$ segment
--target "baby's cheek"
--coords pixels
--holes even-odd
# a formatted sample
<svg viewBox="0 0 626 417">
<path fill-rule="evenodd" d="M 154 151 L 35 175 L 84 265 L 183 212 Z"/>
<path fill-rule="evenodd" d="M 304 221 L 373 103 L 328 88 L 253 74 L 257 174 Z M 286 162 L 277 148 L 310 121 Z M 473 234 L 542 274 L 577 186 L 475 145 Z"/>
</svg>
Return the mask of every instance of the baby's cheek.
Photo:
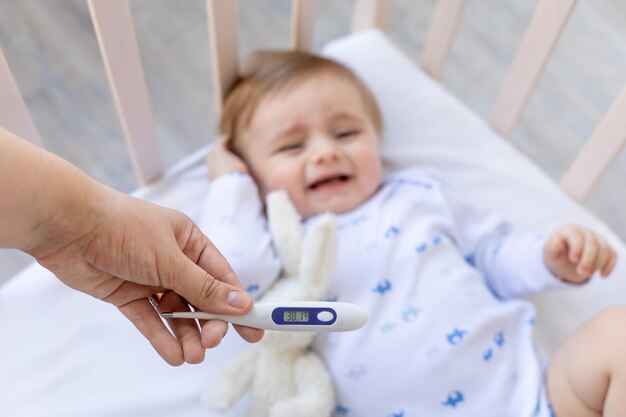
<svg viewBox="0 0 626 417">
<path fill-rule="evenodd" d="M 285 171 L 280 171 L 275 173 L 268 179 L 267 186 L 268 192 L 281 189 L 286 191 L 292 200 L 297 199 L 303 186 L 295 175 Z"/>
<path fill-rule="evenodd" d="M 382 163 L 380 159 L 377 154 L 368 153 L 362 156 L 362 170 L 367 180 L 368 184 L 370 184 L 376 189 L 383 179 L 383 174 Z"/>
<path fill-rule="evenodd" d="M 271 183 L 272 190 L 276 190 L 281 189 L 287 192 L 290 200 L 301 216 L 306 216 L 309 210 L 304 190 L 305 188 L 304 182 L 298 178 L 296 174 L 283 174 L 274 176 Z"/>
</svg>

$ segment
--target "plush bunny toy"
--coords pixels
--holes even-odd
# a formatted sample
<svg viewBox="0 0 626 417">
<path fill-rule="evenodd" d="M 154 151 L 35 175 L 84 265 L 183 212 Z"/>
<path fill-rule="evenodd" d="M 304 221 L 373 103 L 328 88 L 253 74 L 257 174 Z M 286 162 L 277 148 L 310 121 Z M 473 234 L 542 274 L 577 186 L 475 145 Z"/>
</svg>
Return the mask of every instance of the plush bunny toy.
<svg viewBox="0 0 626 417">
<path fill-rule="evenodd" d="M 212 375 L 205 389 L 204 401 L 212 409 L 222 411 L 229 409 L 251 388 L 251 403 L 246 415 L 257 417 L 329 417 L 333 411 L 335 402 L 334 391 L 330 375 L 324 363 L 310 348 L 315 336 L 314 332 L 290 332 L 268 331 L 257 347 L 245 351 L 222 371 Z M 335 219 L 329 214 L 316 219 L 304 237 L 299 216 L 283 190 L 268 194 L 267 201 L 269 227 L 274 239 L 275 246 L 283 262 L 283 275 L 264 295 L 260 301 L 269 302 L 322 300 L 325 296 L 328 284 L 333 272 L 336 243 Z"/>
</svg>

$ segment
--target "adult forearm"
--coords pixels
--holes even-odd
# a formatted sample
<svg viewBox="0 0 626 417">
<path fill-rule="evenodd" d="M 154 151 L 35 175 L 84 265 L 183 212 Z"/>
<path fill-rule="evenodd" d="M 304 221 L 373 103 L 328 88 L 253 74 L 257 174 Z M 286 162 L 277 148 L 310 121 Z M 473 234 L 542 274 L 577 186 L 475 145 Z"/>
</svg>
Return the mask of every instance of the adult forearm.
<svg viewBox="0 0 626 417">
<path fill-rule="evenodd" d="M 0 247 L 8 247 L 20 249 L 28 252 L 44 240 L 70 238 L 68 232 L 78 233 L 90 211 L 97 208 L 96 200 L 105 187 L 101 186 L 68 162 L 40 148 L 30 144 L 4 129 L 0 128 Z"/>
</svg>

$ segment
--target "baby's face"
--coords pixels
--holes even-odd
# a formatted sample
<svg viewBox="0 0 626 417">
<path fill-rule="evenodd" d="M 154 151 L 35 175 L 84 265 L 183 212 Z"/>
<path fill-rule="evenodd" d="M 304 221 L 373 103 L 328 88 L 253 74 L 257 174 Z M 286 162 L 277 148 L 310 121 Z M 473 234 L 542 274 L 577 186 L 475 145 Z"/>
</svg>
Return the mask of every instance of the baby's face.
<svg viewBox="0 0 626 417">
<path fill-rule="evenodd" d="M 358 90 L 350 81 L 334 74 L 320 74 L 264 99 L 259 103 L 247 129 L 242 134 L 240 150 L 263 195 L 278 189 L 286 190 L 303 219 L 326 212 L 342 213 L 356 208 L 376 192 L 382 181 L 382 166 L 379 155 L 379 136 L 370 119 Z"/>
</svg>

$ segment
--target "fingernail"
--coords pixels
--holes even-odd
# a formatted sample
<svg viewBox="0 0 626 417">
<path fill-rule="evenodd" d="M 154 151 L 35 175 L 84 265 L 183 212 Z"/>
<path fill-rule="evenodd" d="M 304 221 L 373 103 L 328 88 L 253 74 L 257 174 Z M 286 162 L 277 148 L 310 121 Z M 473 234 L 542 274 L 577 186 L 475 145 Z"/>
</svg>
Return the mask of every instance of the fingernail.
<svg viewBox="0 0 626 417">
<path fill-rule="evenodd" d="M 228 297 L 228 304 L 232 307 L 239 309 L 245 308 L 251 301 L 250 296 L 246 293 L 238 291 L 230 291 Z"/>
</svg>

